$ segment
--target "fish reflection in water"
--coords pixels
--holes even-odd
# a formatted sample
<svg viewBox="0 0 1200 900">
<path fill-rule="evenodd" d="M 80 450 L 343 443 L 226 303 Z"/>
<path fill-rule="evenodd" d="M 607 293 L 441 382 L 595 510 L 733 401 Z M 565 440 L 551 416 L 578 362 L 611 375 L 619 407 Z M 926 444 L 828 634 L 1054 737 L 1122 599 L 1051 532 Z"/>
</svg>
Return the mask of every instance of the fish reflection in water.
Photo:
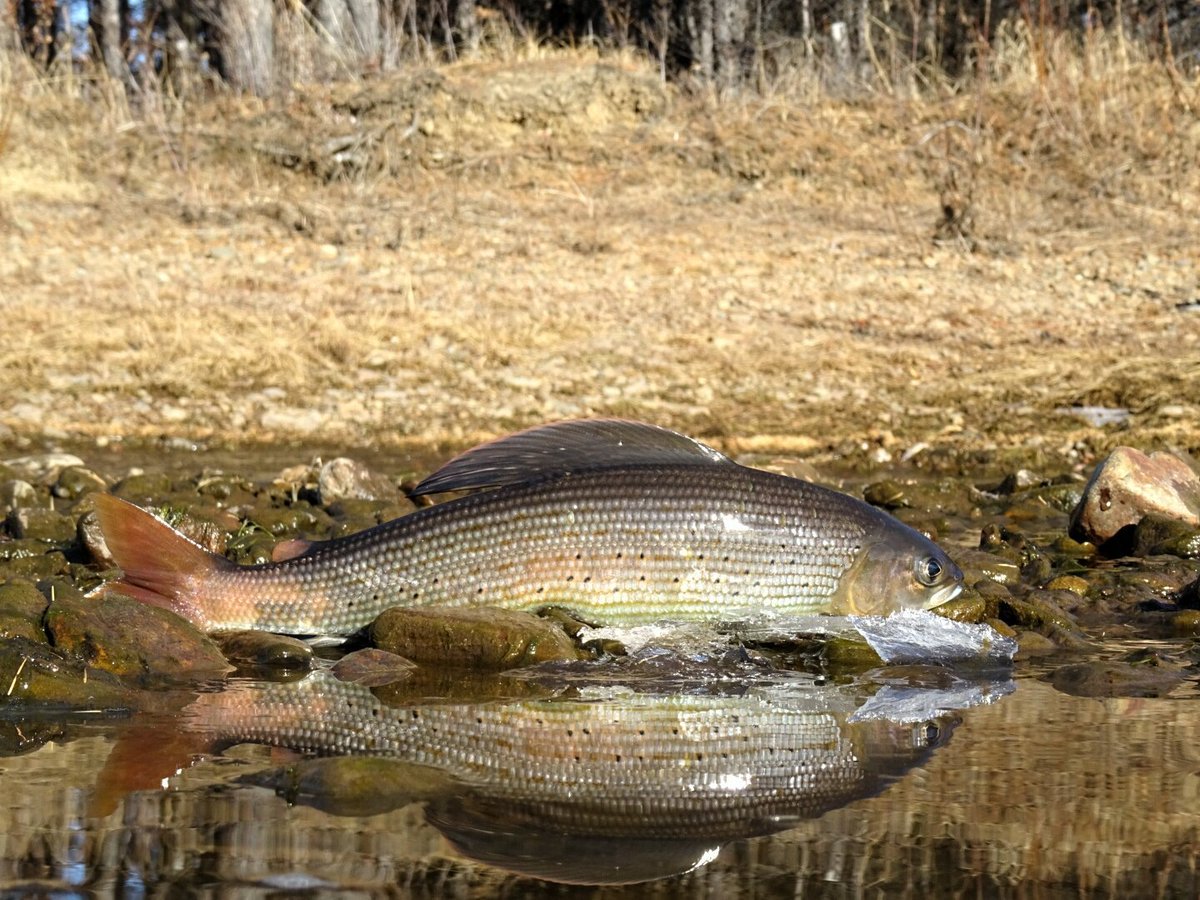
<svg viewBox="0 0 1200 900">
<path fill-rule="evenodd" d="M 946 741 L 955 721 L 931 690 L 930 717 L 913 721 L 910 695 L 901 722 L 887 717 L 887 704 L 873 686 L 797 684 L 752 688 L 739 695 L 637 693 L 613 689 L 589 699 L 587 689 L 548 699 L 477 703 L 412 703 L 317 673 L 289 684 L 245 684 L 198 698 L 189 708 L 188 728 L 219 743 L 263 742 L 317 755 L 370 755 L 410 769 L 407 778 L 383 779 L 370 790 L 373 811 L 423 799 L 427 818 L 468 857 L 513 871 L 562 882 L 637 882 L 685 871 L 711 860 L 724 842 L 778 831 L 883 789 Z M 324 787 L 298 796 L 289 777 L 294 800 L 336 810 L 341 799 Z"/>
</svg>

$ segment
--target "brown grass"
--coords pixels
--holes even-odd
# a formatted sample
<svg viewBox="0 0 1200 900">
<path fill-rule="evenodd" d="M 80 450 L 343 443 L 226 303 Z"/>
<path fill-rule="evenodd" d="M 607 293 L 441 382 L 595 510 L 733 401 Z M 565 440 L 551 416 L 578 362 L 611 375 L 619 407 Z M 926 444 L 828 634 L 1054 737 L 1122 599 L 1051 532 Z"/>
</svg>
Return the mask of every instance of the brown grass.
<svg viewBox="0 0 1200 900">
<path fill-rule="evenodd" d="M 167 435 L 241 443 L 287 439 L 361 445 L 461 441 L 546 419 L 599 413 L 638 416 L 744 446 L 856 455 L 882 446 L 895 455 L 918 444 L 1085 455 L 1118 442 L 1200 448 L 1200 315 L 1178 307 L 1199 296 L 1200 127 L 1193 123 L 1197 85 L 1107 39 L 1049 42 L 1037 61 L 1019 31 L 993 46 L 987 79 L 972 84 L 890 88 L 846 102 L 822 98 L 808 77 L 781 78 L 766 95 L 716 100 L 662 89 L 653 70 L 629 58 L 538 48 L 393 77 L 300 87 L 278 102 L 162 91 L 126 103 L 120 94 L 71 74 L 53 82 L 8 59 L 0 90 L 3 333 L 1 421 L 11 442 L 46 434 L 110 439 Z M 1056 409 L 1079 404 L 1126 405 L 1135 415 L 1126 431 L 1093 430 Z"/>
</svg>

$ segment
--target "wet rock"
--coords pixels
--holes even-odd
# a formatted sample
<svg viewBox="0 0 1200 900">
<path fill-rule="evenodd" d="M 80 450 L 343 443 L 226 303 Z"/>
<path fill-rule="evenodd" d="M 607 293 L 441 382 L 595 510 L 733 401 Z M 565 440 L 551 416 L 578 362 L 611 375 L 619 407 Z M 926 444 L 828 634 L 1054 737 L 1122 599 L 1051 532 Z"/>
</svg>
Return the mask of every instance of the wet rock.
<svg viewBox="0 0 1200 900">
<path fill-rule="evenodd" d="M 864 500 L 871 505 L 888 510 L 893 510 L 912 505 L 904 485 L 897 481 L 890 479 L 886 479 L 869 484 L 863 491 Z"/>
<path fill-rule="evenodd" d="M 289 803 L 306 805 L 340 816 L 374 816 L 414 802 L 429 800 L 451 789 L 453 783 L 444 771 L 414 763 L 379 757 L 342 756 L 301 761 L 295 765 L 245 776 L 239 781 L 273 789 Z"/>
<path fill-rule="evenodd" d="M 112 493 L 122 498 L 141 505 L 163 502 L 163 498 L 171 493 L 172 487 L 170 479 L 165 473 L 137 473 L 128 475 L 113 487 Z"/>
<path fill-rule="evenodd" d="M 1018 643 L 1018 650 L 1015 656 L 1017 660 L 1050 655 L 1057 652 L 1062 648 L 1051 639 L 1035 631 L 1021 632 L 1017 637 Z"/>
<path fill-rule="evenodd" d="M 202 474 L 196 481 L 196 490 L 199 495 L 210 498 L 224 505 L 231 505 L 252 503 L 254 499 L 253 486 L 244 478 L 226 473 L 209 471 Z"/>
<path fill-rule="evenodd" d="M 232 670 L 214 641 L 175 613 L 146 605 L 116 593 L 100 597 L 59 596 L 51 603 L 46 615 L 46 627 L 56 647 L 74 654 L 89 664 L 122 677 L 169 681 L 197 681 L 221 676 Z"/>
<path fill-rule="evenodd" d="M 1071 515 L 1070 533 L 1073 538 L 1100 544 L 1112 541 L 1127 530 L 1131 530 L 1145 515 L 1154 514 L 1200 528 L 1200 477 L 1179 458 L 1167 453 L 1155 453 L 1149 456 L 1129 447 L 1118 447 L 1094 471 L 1085 488 L 1083 498 Z"/>
<path fill-rule="evenodd" d="M 6 518 L 6 527 L 10 534 L 19 539 L 32 539 L 62 546 L 72 543 L 76 536 L 76 522 L 70 517 L 50 509 L 38 508 L 21 508 L 12 510 Z"/>
<path fill-rule="evenodd" d="M 1088 581 L 1081 577 L 1074 575 L 1059 575 L 1047 582 L 1045 586 L 1046 590 L 1064 590 L 1069 591 L 1081 597 L 1086 595 L 1090 586 Z"/>
<path fill-rule="evenodd" d="M 251 523 L 264 531 L 276 536 L 303 534 L 314 535 L 328 533 L 332 526 L 332 519 L 324 510 L 313 506 L 302 500 L 293 505 L 285 507 L 257 506 L 249 513 L 248 518 Z"/>
<path fill-rule="evenodd" d="M 294 671 L 307 671 L 312 667 L 313 651 L 307 644 L 297 638 L 265 632 L 248 630 L 220 633 L 212 636 L 229 662 L 240 668 Z"/>
<path fill-rule="evenodd" d="M 1152 513 L 1143 517 L 1134 528 L 1132 555 L 1140 557 L 1166 554 L 1188 559 L 1200 558 L 1200 530 L 1181 521 Z"/>
<path fill-rule="evenodd" d="M 839 637 L 833 637 L 824 642 L 821 652 L 821 658 L 826 668 L 832 673 L 842 675 L 862 672 L 883 665 L 883 660 L 879 655 L 866 641 Z"/>
<path fill-rule="evenodd" d="M 16 637 L 21 637 L 34 642 L 46 643 L 46 636 L 42 623 L 49 601 L 32 582 L 20 580 L 11 580 L 0 584 L 0 641 Z"/>
<path fill-rule="evenodd" d="M 52 484 L 62 469 L 74 467 L 84 467 L 84 461 L 75 455 L 64 453 L 43 453 L 6 460 L 5 465 L 9 468 L 17 471 L 28 480 L 45 485 Z"/>
<path fill-rule="evenodd" d="M 963 550 L 954 552 L 954 559 L 964 573 L 964 583 L 970 585 L 985 579 L 1004 585 L 1015 584 L 1019 581 L 1021 574 L 1021 566 L 1018 562 L 987 552 L 975 550 Z"/>
<path fill-rule="evenodd" d="M 487 608 L 459 609 L 416 609 L 394 608 L 383 612 L 370 627 L 371 639 L 375 646 L 407 658 L 417 663 L 478 669 L 500 670 L 555 660 L 581 659 L 582 653 L 557 625 L 527 613 Z"/>
<path fill-rule="evenodd" d="M 328 506 L 336 501 L 349 499 L 368 500 L 395 500 L 401 495 L 398 487 L 385 477 L 373 473 L 362 463 L 343 457 L 331 460 L 322 466 L 318 475 L 318 495 L 323 506 Z"/>
<path fill-rule="evenodd" d="M 55 482 L 51 489 L 53 496 L 62 499 L 75 500 L 89 493 L 97 491 L 106 491 L 108 486 L 104 479 L 96 473 L 81 466 L 72 466 L 61 469 Z"/>
<path fill-rule="evenodd" d="M 1174 634 L 1185 637 L 1200 637 L 1200 610 L 1192 609 L 1183 609 L 1171 618 L 1171 629 Z"/>
<path fill-rule="evenodd" d="M 110 568 L 116 565 L 115 560 L 109 550 L 99 523 L 98 517 L 94 511 L 89 511 L 80 517 L 77 524 L 77 540 L 84 549 L 88 556 L 95 564 L 104 568 Z"/>
<path fill-rule="evenodd" d="M 1049 676 L 1049 680 L 1057 690 L 1070 695 L 1084 697 L 1163 697 L 1183 681 L 1183 676 L 1178 672 L 1151 665 L 1141 665 L 1119 660 L 1108 660 L 1065 665 L 1058 668 Z"/>
<path fill-rule="evenodd" d="M 16 704 L 94 710 L 124 710 L 133 708 L 135 695 L 111 674 L 86 666 L 82 661 L 44 643 L 17 636 L 0 641 L 0 701 L 6 706 Z"/>
<path fill-rule="evenodd" d="M 67 573 L 70 565 L 63 553 L 42 542 L 33 540 L 22 540 L 0 544 L 5 556 L 0 562 L 0 581 L 12 578 L 35 579 L 47 578 Z M 16 555 L 31 547 L 35 551 L 27 555 Z"/>
<path fill-rule="evenodd" d="M 45 506 L 47 502 L 33 485 L 23 480 L 8 480 L 0 484 L 0 514 L 7 515 L 16 510 L 26 508 Z"/>
<path fill-rule="evenodd" d="M 939 606 L 931 611 L 936 614 L 955 621 L 970 623 L 977 623 L 985 620 L 988 614 L 988 604 L 984 598 L 976 594 L 971 596 L 963 595 Z"/>
<path fill-rule="evenodd" d="M 416 664 L 397 654 L 376 648 L 366 648 L 348 654 L 334 664 L 331 671 L 339 680 L 371 687 L 386 685 L 410 676 Z"/>
</svg>

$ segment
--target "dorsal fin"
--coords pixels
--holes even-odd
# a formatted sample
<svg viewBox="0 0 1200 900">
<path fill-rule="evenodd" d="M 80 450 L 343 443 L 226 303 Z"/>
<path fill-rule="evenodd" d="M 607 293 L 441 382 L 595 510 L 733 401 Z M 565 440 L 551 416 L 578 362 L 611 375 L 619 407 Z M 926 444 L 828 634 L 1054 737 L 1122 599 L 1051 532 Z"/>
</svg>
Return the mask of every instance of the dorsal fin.
<svg viewBox="0 0 1200 900">
<path fill-rule="evenodd" d="M 725 455 L 692 438 L 661 427 L 633 421 L 614 419 L 589 419 L 564 421 L 535 427 L 477 446 L 457 456 L 418 484 L 409 494 L 418 495 L 509 485 L 578 471 L 638 465 L 693 464 L 701 465 L 734 464 Z"/>
</svg>

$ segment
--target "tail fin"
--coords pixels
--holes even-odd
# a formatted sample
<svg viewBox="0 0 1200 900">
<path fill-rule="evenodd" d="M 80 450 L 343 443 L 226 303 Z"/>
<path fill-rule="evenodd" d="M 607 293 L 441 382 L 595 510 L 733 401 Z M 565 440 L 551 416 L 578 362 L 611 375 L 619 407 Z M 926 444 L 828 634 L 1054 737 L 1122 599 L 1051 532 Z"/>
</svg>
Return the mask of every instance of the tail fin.
<svg viewBox="0 0 1200 900">
<path fill-rule="evenodd" d="M 205 582 L 217 572 L 235 568 L 235 564 L 202 548 L 145 510 L 109 494 L 95 494 L 94 501 L 100 526 L 109 549 L 123 573 L 121 578 L 104 586 L 103 590 L 119 592 L 147 604 L 171 610 L 203 629 L 208 629 L 210 625 L 200 602 Z"/>
</svg>

